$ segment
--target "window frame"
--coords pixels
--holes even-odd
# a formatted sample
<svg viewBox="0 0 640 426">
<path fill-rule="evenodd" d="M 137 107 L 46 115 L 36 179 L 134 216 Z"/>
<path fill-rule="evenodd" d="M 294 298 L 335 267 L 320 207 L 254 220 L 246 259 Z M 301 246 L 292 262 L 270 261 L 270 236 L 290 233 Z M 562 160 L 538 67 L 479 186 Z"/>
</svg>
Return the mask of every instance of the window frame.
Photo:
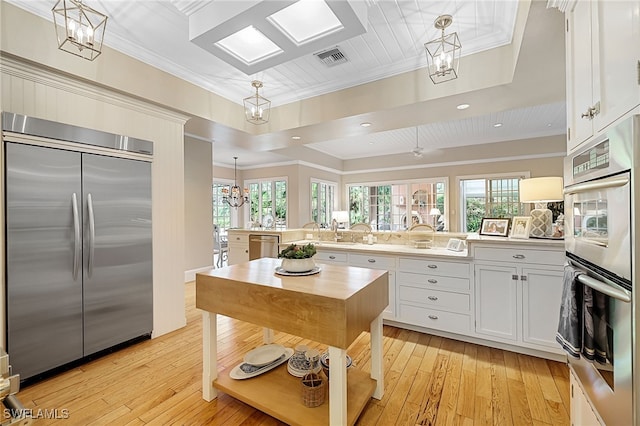
<svg viewBox="0 0 640 426">
<path fill-rule="evenodd" d="M 257 185 L 261 188 L 264 183 L 270 183 L 272 193 L 274 198 L 272 201 L 271 214 L 274 218 L 274 229 L 285 229 L 288 227 L 289 219 L 288 199 L 289 191 L 288 176 L 278 177 L 264 178 L 244 180 L 243 187 L 249 188 L 249 208 L 245 210 L 244 215 L 245 221 L 249 221 L 262 223 L 263 219 L 263 192 L 261 189 L 258 194 L 258 216 L 253 221 L 252 216 L 252 206 L 253 202 L 252 197 L 252 185 Z M 284 224 L 278 224 L 275 210 L 277 202 L 276 197 L 277 193 L 276 182 L 285 182 L 285 219 Z"/>
<path fill-rule="evenodd" d="M 218 214 L 219 205 L 223 204 L 221 197 L 221 194 L 214 194 L 214 187 L 227 187 L 230 191 L 230 187 L 234 184 L 234 181 L 229 179 L 216 179 L 212 183 L 212 216 L 213 224 L 216 224 L 220 226 L 221 231 L 228 229 L 228 228 L 237 226 L 237 214 L 233 213 L 232 207 L 227 205 L 229 213 L 229 227 L 224 227 L 219 225 L 217 217 L 218 218 L 222 216 Z M 219 204 L 217 201 L 217 197 L 219 197 Z"/>
<path fill-rule="evenodd" d="M 336 182 L 324 180 L 316 178 L 310 178 L 310 185 L 309 183 L 310 192 L 309 203 L 310 221 L 315 222 L 321 225 L 325 224 L 330 227 L 331 221 L 331 216 L 333 211 L 338 210 L 338 203 L 339 199 L 338 188 L 338 183 Z M 313 217 L 314 205 L 313 184 L 319 185 L 319 192 L 321 185 L 325 185 L 329 188 L 333 188 L 333 204 L 329 207 L 325 206 L 326 216 L 326 221 L 320 221 Z"/>
</svg>

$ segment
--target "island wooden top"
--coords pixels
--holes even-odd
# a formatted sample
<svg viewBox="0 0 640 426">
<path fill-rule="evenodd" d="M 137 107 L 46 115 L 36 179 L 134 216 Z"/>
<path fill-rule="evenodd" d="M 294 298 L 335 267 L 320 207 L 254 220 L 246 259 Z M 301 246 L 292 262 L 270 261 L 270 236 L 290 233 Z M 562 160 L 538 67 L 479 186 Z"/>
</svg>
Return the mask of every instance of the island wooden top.
<svg viewBox="0 0 640 426">
<path fill-rule="evenodd" d="M 196 308 L 220 314 L 310 339 L 314 341 L 345 349 L 365 330 L 369 330 L 370 323 L 388 306 L 388 271 L 337 265 L 319 264 L 321 271 L 317 274 L 306 276 L 283 276 L 275 274 L 275 269 L 282 262 L 278 259 L 262 258 L 196 275 Z"/>
</svg>

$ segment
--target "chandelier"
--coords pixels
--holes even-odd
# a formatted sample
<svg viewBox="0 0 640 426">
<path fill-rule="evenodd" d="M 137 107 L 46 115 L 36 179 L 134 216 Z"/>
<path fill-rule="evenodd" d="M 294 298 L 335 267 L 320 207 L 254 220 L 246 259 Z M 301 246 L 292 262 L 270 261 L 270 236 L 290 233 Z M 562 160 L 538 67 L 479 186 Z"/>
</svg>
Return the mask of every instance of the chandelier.
<svg viewBox="0 0 640 426">
<path fill-rule="evenodd" d="M 243 100 L 246 120 L 249 122 L 257 125 L 267 123 L 269 120 L 271 101 L 258 94 L 258 89 L 263 87 L 262 81 L 252 80 L 251 84 L 255 89 L 255 94 L 248 97 Z"/>
<path fill-rule="evenodd" d="M 107 16 L 83 4 L 81 0 L 59 0 L 52 9 L 59 49 L 91 61 L 101 54 L 102 47 L 107 18 Z"/>
<path fill-rule="evenodd" d="M 237 157 L 233 157 L 234 159 L 234 185 L 230 189 L 226 188 L 222 189 L 223 198 L 223 202 L 227 203 L 231 207 L 237 208 L 243 205 L 249 201 L 249 192 L 248 188 L 241 189 L 237 184 L 236 178 L 237 174 Z"/>
<path fill-rule="evenodd" d="M 429 75 L 434 84 L 436 84 L 454 79 L 458 77 L 458 68 L 461 49 L 461 45 L 456 31 L 445 36 L 445 29 L 451 24 L 453 19 L 451 15 L 442 15 L 436 19 L 434 25 L 436 29 L 440 29 L 442 33 L 440 38 L 430 41 L 424 44 L 426 53 Z"/>
</svg>

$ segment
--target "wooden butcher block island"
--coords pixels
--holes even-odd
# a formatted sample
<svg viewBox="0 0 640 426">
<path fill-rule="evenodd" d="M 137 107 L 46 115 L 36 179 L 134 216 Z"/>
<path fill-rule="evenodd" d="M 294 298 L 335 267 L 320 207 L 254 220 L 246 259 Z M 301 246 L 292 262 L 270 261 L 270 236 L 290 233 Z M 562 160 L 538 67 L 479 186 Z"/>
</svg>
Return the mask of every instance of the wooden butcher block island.
<svg viewBox="0 0 640 426">
<path fill-rule="evenodd" d="M 216 388 L 260 410 L 289 424 L 298 425 L 324 424 L 339 425 L 354 424 L 370 397 L 380 399 L 383 394 L 382 335 L 382 313 L 388 304 L 388 272 L 364 268 L 320 264 L 321 272 L 306 276 L 282 276 L 274 273 L 280 263 L 279 259 L 263 258 L 196 275 L 196 307 L 203 310 L 203 399 L 210 401 L 216 397 Z M 229 377 L 230 369 L 217 372 L 217 314 L 223 315 L 302 337 L 328 345 L 330 360 L 343 359 L 346 366 L 346 349 L 364 331 L 371 332 L 371 375 L 356 369 L 332 368 L 329 384 L 329 403 L 316 408 L 307 408 L 301 403 L 300 380 L 287 373 L 286 363 L 267 373 L 245 380 L 234 380 Z M 265 343 L 270 343 L 271 334 L 265 331 Z"/>
</svg>

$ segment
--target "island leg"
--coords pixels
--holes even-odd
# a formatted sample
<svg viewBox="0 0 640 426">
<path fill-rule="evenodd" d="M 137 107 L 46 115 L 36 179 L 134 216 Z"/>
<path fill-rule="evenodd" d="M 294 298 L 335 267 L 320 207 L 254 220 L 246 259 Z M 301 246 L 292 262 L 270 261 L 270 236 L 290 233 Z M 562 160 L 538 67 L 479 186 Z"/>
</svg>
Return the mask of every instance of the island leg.
<svg viewBox="0 0 640 426">
<path fill-rule="evenodd" d="M 214 313 L 203 311 L 203 374 L 202 389 L 203 399 L 210 401 L 216 398 L 217 392 L 213 385 L 213 381 L 217 379 L 217 315 Z"/>
<path fill-rule="evenodd" d="M 331 378 L 329 382 L 329 423 L 334 426 L 347 424 L 347 389 L 346 350 L 331 346 L 329 346 L 329 351 L 330 373 Z"/>
<path fill-rule="evenodd" d="M 378 317 L 371 322 L 370 327 L 371 362 L 371 376 L 377 383 L 376 388 L 373 394 L 373 397 L 379 400 L 384 396 L 384 378 L 383 355 L 383 314 L 381 313 Z"/>
</svg>

